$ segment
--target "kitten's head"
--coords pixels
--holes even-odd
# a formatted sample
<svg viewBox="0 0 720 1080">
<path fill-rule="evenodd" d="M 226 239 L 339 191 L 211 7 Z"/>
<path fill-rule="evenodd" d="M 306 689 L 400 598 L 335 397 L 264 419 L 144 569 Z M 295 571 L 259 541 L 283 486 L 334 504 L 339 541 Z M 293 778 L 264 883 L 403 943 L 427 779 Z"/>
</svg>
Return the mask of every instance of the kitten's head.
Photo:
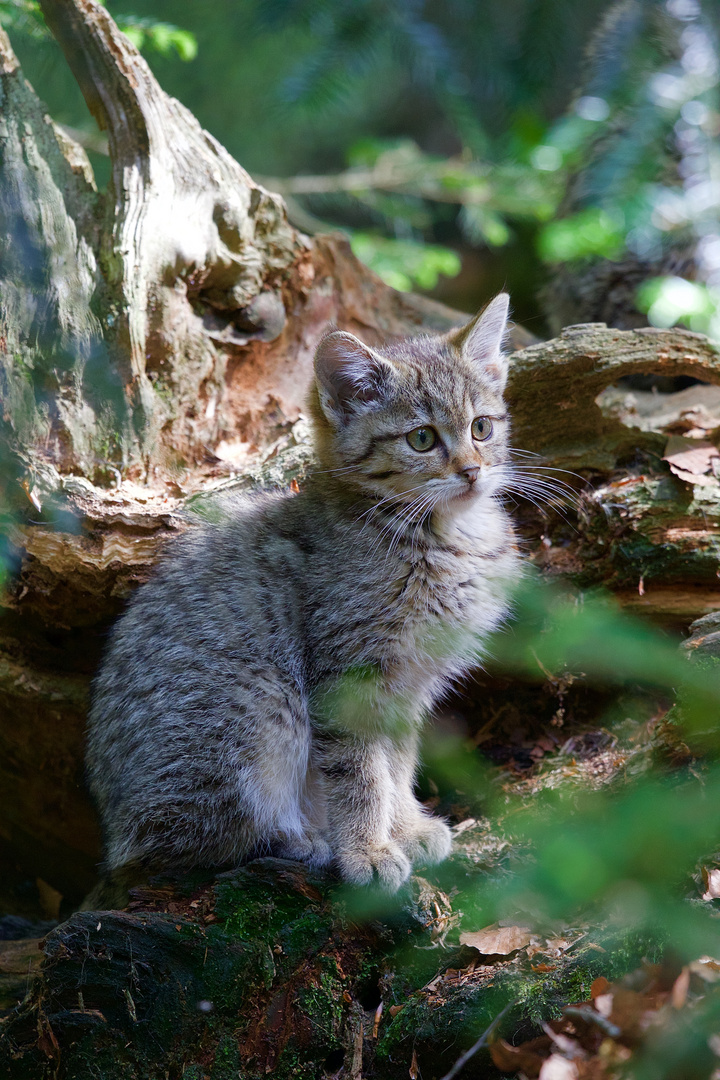
<svg viewBox="0 0 720 1080">
<path fill-rule="evenodd" d="M 347 332 L 332 332 L 321 341 L 315 357 L 316 381 L 310 398 L 320 468 L 370 496 L 404 504 L 417 503 L 418 513 L 499 490 L 501 469 L 495 467 L 507 461 L 508 421 L 502 395 L 509 365 L 501 350 L 507 326 L 509 296 L 502 292 L 465 327 L 445 335 L 409 338 L 379 349 L 372 349 Z"/>
</svg>

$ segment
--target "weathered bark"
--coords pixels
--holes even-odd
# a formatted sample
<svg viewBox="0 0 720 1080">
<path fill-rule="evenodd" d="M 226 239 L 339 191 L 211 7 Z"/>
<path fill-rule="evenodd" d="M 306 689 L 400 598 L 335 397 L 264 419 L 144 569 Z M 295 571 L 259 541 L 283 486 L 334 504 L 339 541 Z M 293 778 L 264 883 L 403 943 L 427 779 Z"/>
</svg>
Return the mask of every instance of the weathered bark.
<svg viewBox="0 0 720 1080">
<path fill-rule="evenodd" d="M 103 348 L 100 323 L 90 307 L 97 280 L 97 230 L 94 217 L 98 198 L 89 164 L 82 148 L 70 143 L 51 122 L 23 76 L 4 31 L 0 30 L 0 100 L 2 104 L 2 130 L 0 202 L 0 386 L 3 405 L 2 428 L 11 453 L 25 459 L 39 447 L 59 462 L 86 463 L 92 444 L 109 437 L 108 417 L 102 418 L 78 389 L 89 364 L 99 374 L 103 365 L 96 363 Z M 111 402 L 114 388 L 107 385 L 110 371 L 95 391 Z"/>
<path fill-rule="evenodd" d="M 705 337 L 688 331 L 647 328 L 631 331 L 610 330 L 601 323 L 567 327 L 557 339 L 532 346 L 514 355 L 508 392 L 516 445 L 541 455 L 543 463 L 580 473 L 586 482 L 580 486 L 579 515 L 571 530 L 561 518 L 545 515 L 542 525 L 545 542 L 532 546 L 531 559 L 547 574 L 569 577 L 582 587 L 601 586 L 613 590 L 620 602 L 631 609 L 682 626 L 701 615 L 720 608 L 720 587 L 716 573 L 720 556 L 720 484 L 709 476 L 692 483 L 673 475 L 662 459 L 668 438 L 657 431 L 643 431 L 603 412 L 596 400 L 603 390 L 626 376 L 638 374 L 689 375 L 711 384 L 720 384 L 720 349 Z"/>
<path fill-rule="evenodd" d="M 22 76 L 5 34 L 0 40 L 6 137 L 3 145 L 2 316 L 4 347 L 1 385 L 12 450 L 51 462 L 63 473 L 74 472 L 111 484 L 114 477 L 175 474 L 202 462 L 223 437 L 262 442 L 302 409 L 314 345 L 331 320 L 366 327 L 370 334 L 404 333 L 422 325 L 452 326 L 454 314 L 430 302 L 403 299 L 360 270 L 341 239 L 326 239 L 314 245 L 288 225 L 282 200 L 258 186 L 182 105 L 162 92 L 142 58 L 96 0 L 48 3 L 42 5 L 98 122 L 108 131 L 114 178 L 106 195 L 98 196 L 84 152 L 54 128 Z"/>
</svg>

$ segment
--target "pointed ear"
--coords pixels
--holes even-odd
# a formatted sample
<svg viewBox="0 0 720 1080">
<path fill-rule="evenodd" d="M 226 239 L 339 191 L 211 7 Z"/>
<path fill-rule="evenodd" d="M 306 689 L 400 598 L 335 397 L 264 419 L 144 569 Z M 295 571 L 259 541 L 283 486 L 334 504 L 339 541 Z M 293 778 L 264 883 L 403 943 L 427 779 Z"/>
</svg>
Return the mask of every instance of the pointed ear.
<svg viewBox="0 0 720 1080">
<path fill-rule="evenodd" d="M 315 357 L 315 372 L 322 410 L 332 423 L 344 423 L 357 407 L 382 399 L 392 370 L 390 364 L 350 333 L 335 331 L 323 338 L 318 346 Z"/>
<path fill-rule="evenodd" d="M 509 295 L 501 292 L 468 324 L 451 335 L 451 343 L 462 352 L 464 356 L 477 365 L 484 377 L 493 384 L 493 388 L 502 393 L 506 384 L 508 372 L 508 359 L 503 355 L 502 350 L 507 328 L 509 309 Z"/>
</svg>

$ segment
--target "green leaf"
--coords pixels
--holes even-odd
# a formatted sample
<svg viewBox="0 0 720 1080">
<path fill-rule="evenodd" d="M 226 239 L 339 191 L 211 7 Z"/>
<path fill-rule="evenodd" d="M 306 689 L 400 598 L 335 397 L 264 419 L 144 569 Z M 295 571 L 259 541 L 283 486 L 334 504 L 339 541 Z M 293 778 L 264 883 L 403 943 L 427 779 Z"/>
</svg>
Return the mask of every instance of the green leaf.
<svg viewBox="0 0 720 1080">
<path fill-rule="evenodd" d="M 35 40 L 49 39 L 51 35 L 48 30 L 38 3 L 34 0 L 0 0 L 0 26 L 10 30 L 14 33 L 24 34 Z"/>
<path fill-rule="evenodd" d="M 637 302 L 639 309 L 647 313 L 649 322 L 655 326 L 668 328 L 679 323 L 684 323 L 694 330 L 705 333 L 717 333 L 715 326 L 720 308 L 720 293 L 703 284 L 689 281 L 677 276 L 652 278 L 641 285 L 637 293 Z"/>
<path fill-rule="evenodd" d="M 173 24 L 160 21 L 148 17 L 140 18 L 130 14 L 115 16 L 117 24 L 137 49 L 147 48 L 167 57 L 174 52 L 183 61 L 191 61 L 196 57 L 198 48 L 196 38 L 192 33 Z"/>
<path fill-rule="evenodd" d="M 402 291 L 409 291 L 415 286 L 428 290 L 435 287 L 440 275 L 454 277 L 461 271 L 461 261 L 457 253 L 448 248 L 412 240 L 394 240 L 372 233 L 355 232 L 350 240 L 354 254 L 392 287 Z"/>
<path fill-rule="evenodd" d="M 540 232 L 538 240 L 538 248 L 541 258 L 548 262 L 566 262 L 594 255 L 613 259 L 619 257 L 624 249 L 624 223 L 619 215 L 599 208 L 593 207 L 567 218 L 549 223 Z"/>
<path fill-rule="evenodd" d="M 470 205 L 463 206 L 460 217 L 460 223 L 464 233 L 475 243 L 485 243 L 492 247 L 499 247 L 504 245 L 509 241 L 511 234 L 510 230 L 501 216 L 486 206 Z"/>
</svg>

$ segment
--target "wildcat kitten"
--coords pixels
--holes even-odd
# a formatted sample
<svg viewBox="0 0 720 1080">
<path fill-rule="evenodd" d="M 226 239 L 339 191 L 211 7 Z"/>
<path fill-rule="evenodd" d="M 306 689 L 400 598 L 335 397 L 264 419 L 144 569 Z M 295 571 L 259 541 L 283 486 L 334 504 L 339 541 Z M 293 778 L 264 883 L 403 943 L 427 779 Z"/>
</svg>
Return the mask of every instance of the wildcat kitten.
<svg viewBox="0 0 720 1080">
<path fill-rule="evenodd" d="M 413 861 L 440 862 L 451 850 L 448 825 L 430 816 L 413 795 L 421 720 L 454 681 L 479 662 L 485 637 L 501 623 L 520 564 L 510 521 L 498 498 L 507 457 L 508 422 L 502 396 L 508 368 L 502 349 L 509 299 L 502 293 L 465 328 L 439 337 L 422 336 L 372 350 L 349 333 L 331 332 L 318 346 L 311 400 L 317 464 L 301 494 L 261 494 L 228 502 L 223 520 L 191 530 L 138 593 L 117 625 L 95 685 L 89 725 L 88 771 L 105 829 L 107 869 L 132 873 L 231 865 L 262 849 L 318 866 L 333 862 L 348 883 L 378 882 L 393 891 L 408 877 Z"/>
</svg>

